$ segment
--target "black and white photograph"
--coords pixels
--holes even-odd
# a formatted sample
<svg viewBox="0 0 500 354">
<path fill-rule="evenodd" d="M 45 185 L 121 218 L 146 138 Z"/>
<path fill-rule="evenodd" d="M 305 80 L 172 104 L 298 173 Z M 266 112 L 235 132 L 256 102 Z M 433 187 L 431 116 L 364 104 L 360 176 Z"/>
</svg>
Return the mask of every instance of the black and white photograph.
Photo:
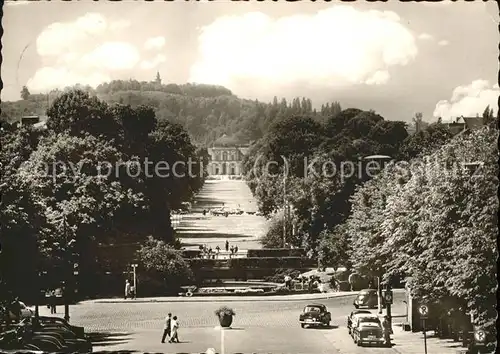
<svg viewBox="0 0 500 354">
<path fill-rule="evenodd" d="M 499 118 L 499 7 L 496 1 L 393 1 L 235 0 L 121 1 L 5 0 L 2 4 L 0 170 L 0 353 L 391 354 L 494 354 L 497 347 Z"/>
</svg>

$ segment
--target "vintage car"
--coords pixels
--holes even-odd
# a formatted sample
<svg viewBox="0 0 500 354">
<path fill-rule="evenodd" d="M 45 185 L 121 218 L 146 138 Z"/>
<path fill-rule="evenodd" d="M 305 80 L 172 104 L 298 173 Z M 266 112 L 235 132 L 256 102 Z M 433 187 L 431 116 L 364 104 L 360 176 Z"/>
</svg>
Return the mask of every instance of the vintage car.
<svg viewBox="0 0 500 354">
<path fill-rule="evenodd" d="M 378 297 L 377 290 L 375 289 L 364 289 L 366 290 L 361 290 L 356 297 L 353 303 L 354 307 L 357 308 L 363 307 L 372 308 L 377 308 L 378 306 Z M 385 307 L 385 302 L 382 296 L 381 301 L 382 308 L 383 307 Z"/>
<path fill-rule="evenodd" d="M 229 214 L 228 210 L 227 210 L 224 208 L 216 208 L 211 210 L 211 214 L 215 216 L 228 216 Z"/>
<path fill-rule="evenodd" d="M 313 304 L 305 306 L 302 314 L 300 314 L 299 319 L 302 328 L 315 326 L 329 326 L 331 319 L 331 313 L 327 311 L 326 305 L 321 304 Z"/>
<path fill-rule="evenodd" d="M 354 312 L 353 310 L 347 318 L 347 325 L 348 333 L 351 334 L 352 327 L 352 323 L 353 319 L 356 315 L 369 314 L 373 314 L 368 310 L 355 310 Z"/>
<path fill-rule="evenodd" d="M 27 318 L 33 317 L 35 312 L 34 309 L 27 307 L 23 302 L 19 301 L 20 317 L 21 320 Z M 16 319 L 16 315 L 9 309 L 9 310 L 8 314 L 10 319 L 12 320 Z"/>
<path fill-rule="evenodd" d="M 380 320 L 377 315 L 371 314 L 358 314 L 353 316 L 352 323 L 351 335 L 355 344 L 361 346 L 365 344 L 369 344 L 384 345 L 385 343 L 382 326 Z"/>
</svg>

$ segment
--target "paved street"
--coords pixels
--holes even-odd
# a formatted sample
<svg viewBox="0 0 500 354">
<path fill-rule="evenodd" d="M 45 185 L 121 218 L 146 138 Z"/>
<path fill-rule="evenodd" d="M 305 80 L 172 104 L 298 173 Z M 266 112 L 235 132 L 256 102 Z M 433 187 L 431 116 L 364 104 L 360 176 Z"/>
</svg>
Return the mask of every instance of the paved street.
<svg viewBox="0 0 500 354">
<path fill-rule="evenodd" d="M 315 301 L 306 300 L 294 301 L 237 301 L 228 303 L 212 302 L 183 302 L 170 303 L 166 302 L 134 303 L 133 300 L 121 303 L 83 303 L 71 307 L 71 322 L 77 325 L 82 325 L 90 332 L 102 332 L 93 336 L 95 340 L 95 350 L 134 350 L 145 352 L 191 353 L 204 351 L 209 347 L 213 347 L 219 352 L 234 353 L 238 352 L 251 353 L 284 353 L 379 353 L 396 352 L 397 344 L 393 349 L 381 348 L 358 348 L 348 335 L 345 326 L 346 317 L 353 308 L 352 303 L 354 295 Z M 332 327 L 325 329 L 302 329 L 298 322 L 298 317 L 304 306 L 318 301 L 327 305 L 332 314 Z M 181 344 L 160 344 L 163 320 L 168 311 L 179 317 L 181 326 L 180 333 Z M 225 303 L 236 311 L 232 329 L 221 331 L 218 327 L 218 321 L 214 314 L 214 310 Z M 403 294 L 399 293 L 395 295 L 394 314 L 404 314 Z M 41 313 L 46 314 L 48 309 L 42 308 Z M 63 308 L 59 306 L 58 311 L 62 312 Z M 222 345 L 220 335 L 224 336 Z M 397 318 L 395 323 L 403 319 Z"/>
<path fill-rule="evenodd" d="M 179 234 L 181 240 L 186 248 L 197 249 L 200 244 L 204 244 L 214 249 L 218 244 L 222 249 L 227 239 L 232 245 L 237 245 L 240 250 L 263 248 L 258 239 L 267 232 L 268 223 L 264 217 L 246 214 L 240 215 L 219 216 L 209 215 L 203 216 L 201 211 L 224 207 L 229 209 L 239 208 L 247 212 L 257 212 L 257 205 L 246 182 L 241 180 L 207 180 L 203 188 L 197 196 L 193 208 L 193 214 L 182 215 L 182 220 L 176 230 Z"/>
</svg>

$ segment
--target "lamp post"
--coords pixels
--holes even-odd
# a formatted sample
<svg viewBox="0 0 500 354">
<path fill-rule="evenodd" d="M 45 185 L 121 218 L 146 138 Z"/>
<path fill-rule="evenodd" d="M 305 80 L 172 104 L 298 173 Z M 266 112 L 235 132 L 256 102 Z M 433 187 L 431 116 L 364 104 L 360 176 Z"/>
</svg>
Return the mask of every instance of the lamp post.
<svg viewBox="0 0 500 354">
<path fill-rule="evenodd" d="M 381 277 L 377 276 L 377 289 L 378 307 L 378 313 L 381 314 L 382 314 L 382 292 L 380 284 L 380 278 Z"/>
<path fill-rule="evenodd" d="M 286 183 L 287 175 L 285 171 L 283 181 L 283 198 L 284 208 L 283 213 L 284 211 L 283 218 L 283 248 L 287 247 L 286 246 L 287 225 L 288 220 L 287 219 L 288 214 L 287 209 L 287 198 Z"/>
<path fill-rule="evenodd" d="M 68 240 L 67 224 L 66 215 L 64 214 L 62 219 L 63 233 L 65 242 L 64 255 L 65 260 L 63 263 L 63 272 L 65 275 L 64 277 L 65 279 L 63 283 L 64 309 L 65 313 L 64 318 L 68 323 L 70 319 L 69 310 L 69 285 L 71 277 L 70 274 L 72 269 L 74 269 L 74 266 L 71 261 L 72 247 L 76 241 L 75 239 Z"/>
<path fill-rule="evenodd" d="M 131 264 L 131 265 L 133 269 L 133 281 L 134 293 L 134 297 L 137 297 L 137 290 L 136 273 L 136 269 L 138 266 L 138 264 Z"/>
</svg>

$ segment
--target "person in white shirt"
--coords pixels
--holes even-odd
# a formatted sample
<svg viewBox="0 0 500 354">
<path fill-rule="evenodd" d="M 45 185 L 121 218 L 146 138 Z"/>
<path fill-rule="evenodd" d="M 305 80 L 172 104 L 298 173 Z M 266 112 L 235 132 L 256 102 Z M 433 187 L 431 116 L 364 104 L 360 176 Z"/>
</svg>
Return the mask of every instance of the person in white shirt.
<svg viewBox="0 0 500 354">
<path fill-rule="evenodd" d="M 131 286 L 129 280 L 126 280 L 125 289 L 125 299 L 127 299 L 127 298 L 130 294 L 130 290 Z"/>
<path fill-rule="evenodd" d="M 179 322 L 178 324 L 177 316 L 174 316 L 171 322 L 171 338 L 169 342 L 175 342 L 179 343 L 178 334 Z"/>
<path fill-rule="evenodd" d="M 165 340 L 168 334 L 171 340 L 171 330 L 172 314 L 170 313 L 168 313 L 167 318 L 166 316 L 165 321 L 163 329 L 163 333 L 161 343 L 165 343 Z M 170 339 L 169 342 L 171 342 Z"/>
</svg>

